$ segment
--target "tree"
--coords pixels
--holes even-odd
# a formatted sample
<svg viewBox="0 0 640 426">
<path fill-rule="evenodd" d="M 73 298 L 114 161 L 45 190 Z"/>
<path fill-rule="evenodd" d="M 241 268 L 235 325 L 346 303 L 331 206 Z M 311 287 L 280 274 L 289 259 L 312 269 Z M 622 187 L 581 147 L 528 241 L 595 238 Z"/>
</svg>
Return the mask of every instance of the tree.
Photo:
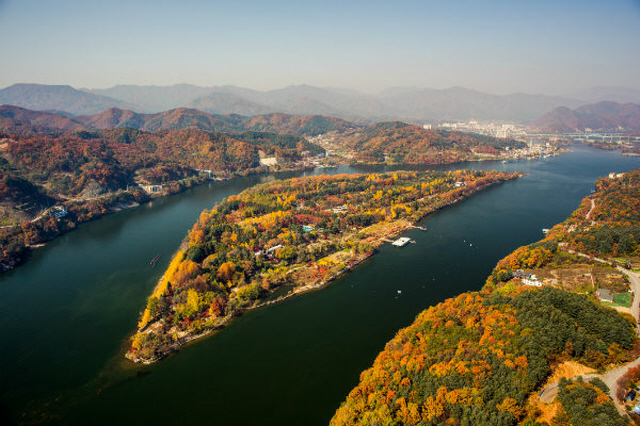
<svg viewBox="0 0 640 426">
<path fill-rule="evenodd" d="M 225 283 L 229 283 L 235 271 L 236 267 L 234 263 L 230 261 L 224 263 L 219 267 L 217 271 L 217 275 L 218 279 L 219 279 Z"/>
</svg>

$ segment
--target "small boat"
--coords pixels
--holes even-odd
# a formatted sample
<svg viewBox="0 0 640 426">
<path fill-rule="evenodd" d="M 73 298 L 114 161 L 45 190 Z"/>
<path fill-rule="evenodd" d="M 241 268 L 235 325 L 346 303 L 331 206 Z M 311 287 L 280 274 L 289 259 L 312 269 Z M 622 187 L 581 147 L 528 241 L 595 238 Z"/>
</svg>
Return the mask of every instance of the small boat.
<svg viewBox="0 0 640 426">
<path fill-rule="evenodd" d="M 152 267 L 152 268 L 156 266 L 156 264 L 161 257 L 163 255 L 159 254 L 158 254 L 151 259 L 149 263 Z"/>
</svg>

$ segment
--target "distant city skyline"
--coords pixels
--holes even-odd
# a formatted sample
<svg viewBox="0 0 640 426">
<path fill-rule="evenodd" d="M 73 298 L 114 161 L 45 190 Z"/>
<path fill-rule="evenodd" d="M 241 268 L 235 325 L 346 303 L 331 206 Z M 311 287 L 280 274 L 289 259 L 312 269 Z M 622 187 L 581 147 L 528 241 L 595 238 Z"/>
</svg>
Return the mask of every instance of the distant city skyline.
<svg viewBox="0 0 640 426">
<path fill-rule="evenodd" d="M 151 0 L 98 2 L 75 0 L 0 0 L 0 56 L 3 60 L 0 76 L 0 88 L 17 83 L 64 84 L 79 88 L 105 88 L 121 84 L 144 85 L 170 85 L 184 83 L 205 86 L 232 85 L 260 90 L 270 90 L 298 84 L 359 90 L 365 93 L 376 93 L 391 87 L 406 86 L 441 89 L 457 86 L 495 94 L 520 92 L 566 95 L 595 86 L 619 86 L 640 89 L 637 73 L 640 68 L 640 0 L 584 1 L 492 2 L 471 0 L 454 2 L 403 0 L 396 2 L 327 0 L 317 4 L 287 0 L 230 2 L 197 0 Z"/>
</svg>

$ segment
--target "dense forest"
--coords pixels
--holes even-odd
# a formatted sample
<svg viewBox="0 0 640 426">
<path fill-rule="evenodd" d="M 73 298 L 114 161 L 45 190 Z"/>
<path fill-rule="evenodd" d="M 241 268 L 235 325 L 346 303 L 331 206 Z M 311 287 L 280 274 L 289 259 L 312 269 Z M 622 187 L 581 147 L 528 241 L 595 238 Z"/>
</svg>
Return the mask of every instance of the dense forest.
<svg viewBox="0 0 640 426">
<path fill-rule="evenodd" d="M 9 269 L 24 260 L 30 246 L 48 241 L 60 233 L 74 228 L 77 224 L 109 212 L 119 207 L 148 200 L 150 196 L 138 185 L 162 185 L 160 194 L 171 194 L 209 179 L 212 175 L 223 177 L 266 170 L 259 162 L 260 156 L 274 157 L 278 158 L 278 168 L 303 168 L 302 161 L 306 157 L 325 153 L 322 148 L 299 137 L 272 133 L 246 132 L 233 135 L 193 129 L 146 132 L 129 128 L 103 130 L 77 130 L 55 133 L 0 134 L 0 210 L 3 214 L 0 232 L 0 271 Z M 68 214 L 52 216 L 44 210 L 57 205 L 64 208 Z"/>
<path fill-rule="evenodd" d="M 619 414 L 609 395 L 609 390 L 605 383 L 596 378 L 588 382 L 583 381 L 581 377 L 574 381 L 563 378 L 560 383 L 558 398 L 562 408 L 554 419 L 554 423 L 561 425 L 604 426 L 624 426 L 629 424 L 628 420 Z"/>
<path fill-rule="evenodd" d="M 352 151 L 356 160 L 366 162 L 384 162 L 418 164 L 442 164 L 496 157 L 505 153 L 505 149 L 522 148 L 526 146 L 523 142 L 501 139 L 475 134 L 469 134 L 439 130 L 430 130 L 400 122 L 384 122 L 349 132 L 345 133 L 339 137 L 341 146 Z"/>
<path fill-rule="evenodd" d="M 220 326 L 243 309 L 256 306 L 279 288 L 288 286 L 292 292 L 320 285 L 369 256 L 383 240 L 410 227 L 430 212 L 461 199 L 491 184 L 514 178 L 519 175 L 497 172 L 475 171 L 429 172 L 398 172 L 391 174 L 319 176 L 273 182 L 257 186 L 230 197 L 210 210 L 202 213 L 148 301 L 128 356 L 137 361 L 150 361 L 165 355 L 179 344 L 200 333 Z"/>
<path fill-rule="evenodd" d="M 420 313 L 412 325 L 398 332 L 376 359 L 373 367 L 361 373 L 360 382 L 350 393 L 331 421 L 331 425 L 428 425 L 445 424 L 478 425 L 513 425 L 534 419 L 534 413 L 527 413 L 527 398 L 549 376 L 551 363 L 571 359 L 596 368 L 625 360 L 622 349 L 630 349 L 634 341 L 633 325 L 614 311 L 595 304 L 582 296 L 551 288 L 533 289 L 521 287 L 506 291 L 465 293 Z M 578 391 L 566 386 L 567 397 L 561 392 L 561 401 Z M 564 408 L 571 417 L 575 411 L 567 401 Z"/>
</svg>

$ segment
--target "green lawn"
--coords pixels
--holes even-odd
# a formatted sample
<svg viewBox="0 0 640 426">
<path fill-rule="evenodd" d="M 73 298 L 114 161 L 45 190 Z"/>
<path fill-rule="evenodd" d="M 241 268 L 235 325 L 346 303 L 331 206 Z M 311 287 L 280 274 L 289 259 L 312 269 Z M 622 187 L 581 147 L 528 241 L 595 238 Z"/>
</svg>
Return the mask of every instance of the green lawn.
<svg viewBox="0 0 640 426">
<path fill-rule="evenodd" d="M 615 306 L 616 305 L 624 307 L 631 307 L 631 303 L 632 299 L 631 297 L 631 293 L 622 293 L 620 294 L 614 294 L 613 297 Z"/>
</svg>

